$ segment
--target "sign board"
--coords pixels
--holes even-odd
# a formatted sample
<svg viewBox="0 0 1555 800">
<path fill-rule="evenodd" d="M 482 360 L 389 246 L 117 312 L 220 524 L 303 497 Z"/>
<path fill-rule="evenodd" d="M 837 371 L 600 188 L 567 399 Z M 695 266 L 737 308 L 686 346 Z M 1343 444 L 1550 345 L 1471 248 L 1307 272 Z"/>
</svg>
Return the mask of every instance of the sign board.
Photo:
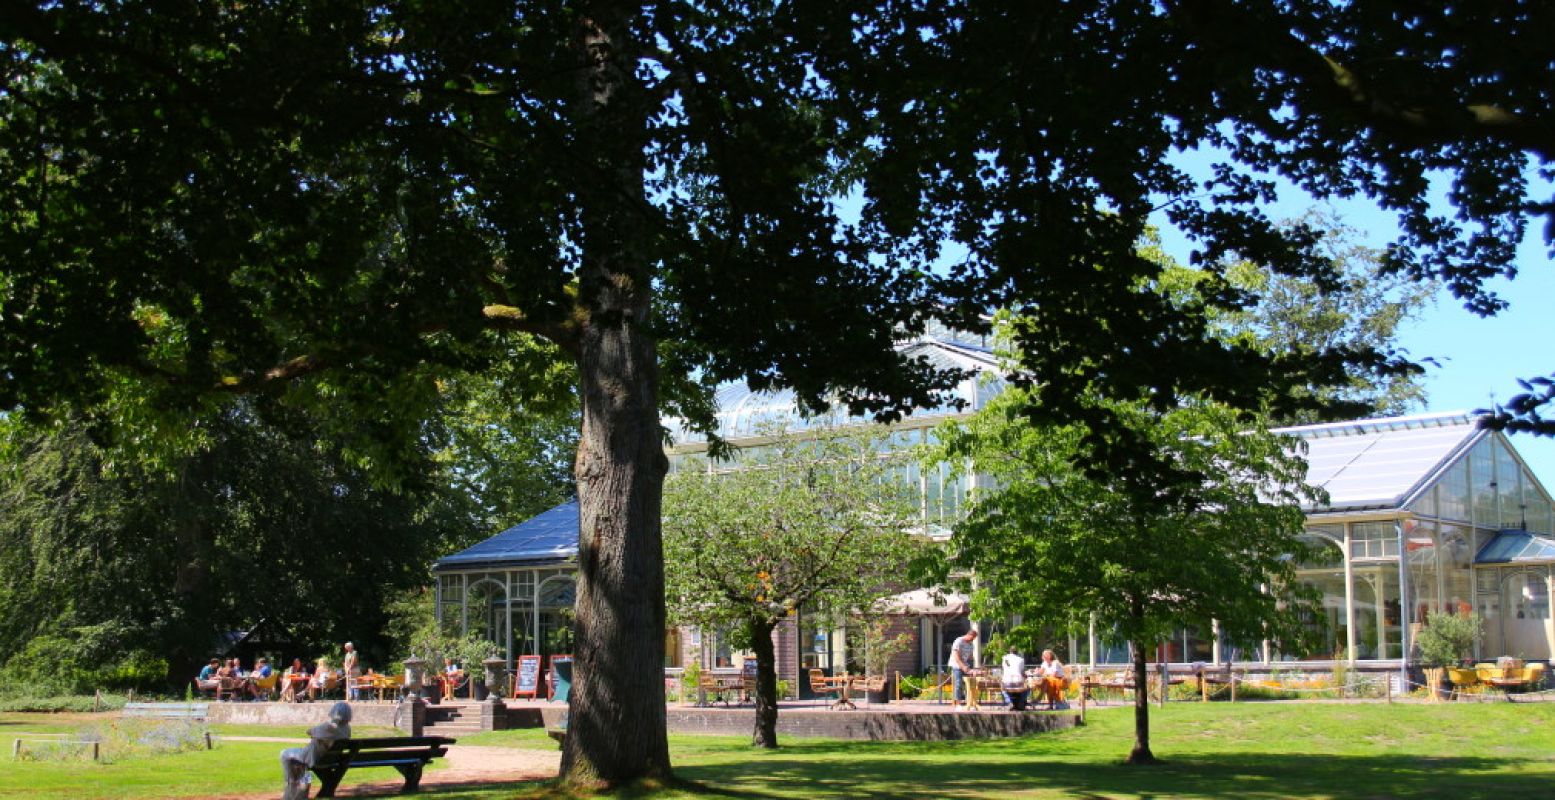
<svg viewBox="0 0 1555 800">
<path fill-rule="evenodd" d="M 513 696 L 515 698 L 525 697 L 536 698 L 538 693 L 541 657 L 537 655 L 521 655 L 518 659 Z"/>
</svg>

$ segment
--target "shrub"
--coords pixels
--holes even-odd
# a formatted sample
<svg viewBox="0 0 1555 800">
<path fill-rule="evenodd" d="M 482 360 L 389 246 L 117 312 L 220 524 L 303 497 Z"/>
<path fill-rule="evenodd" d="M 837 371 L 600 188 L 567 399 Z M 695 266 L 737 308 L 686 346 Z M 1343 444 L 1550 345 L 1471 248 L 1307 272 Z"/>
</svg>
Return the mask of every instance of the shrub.
<svg viewBox="0 0 1555 800">
<path fill-rule="evenodd" d="M 28 696 L 79 695 L 97 691 L 120 692 L 132 689 L 142 691 L 163 685 L 169 671 L 168 661 L 158 654 L 128 646 L 134 639 L 132 632 L 115 622 L 100 625 L 75 627 L 33 638 L 0 669 L 0 694 Z"/>
<path fill-rule="evenodd" d="M 104 695 L 100 697 L 89 695 L 60 695 L 50 696 L 16 695 L 0 697 L 0 712 L 40 712 L 44 713 L 71 712 L 114 711 L 123 708 L 126 702 L 125 697 L 117 695 Z"/>
</svg>

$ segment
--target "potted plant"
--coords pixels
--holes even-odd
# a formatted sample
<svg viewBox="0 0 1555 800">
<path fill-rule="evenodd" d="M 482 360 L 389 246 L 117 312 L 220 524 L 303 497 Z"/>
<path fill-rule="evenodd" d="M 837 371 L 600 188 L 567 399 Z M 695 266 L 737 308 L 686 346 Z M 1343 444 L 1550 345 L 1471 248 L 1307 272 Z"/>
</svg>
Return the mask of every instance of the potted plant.
<svg viewBox="0 0 1555 800">
<path fill-rule="evenodd" d="M 1481 623 L 1477 615 L 1431 612 L 1426 623 L 1415 638 L 1418 660 L 1424 670 L 1427 687 L 1432 701 L 1440 699 L 1442 692 L 1442 680 L 1447 667 L 1458 665 L 1462 659 L 1468 657 L 1480 635 Z"/>
<path fill-rule="evenodd" d="M 859 626 L 862 636 L 864 651 L 864 664 L 866 676 L 885 678 L 880 684 L 880 690 L 868 692 L 868 700 L 871 704 L 888 702 L 891 694 L 891 682 L 886 673 L 892 659 L 909 648 L 914 638 L 911 633 L 902 633 L 891 636 L 891 617 L 882 616 L 867 619 Z"/>
</svg>

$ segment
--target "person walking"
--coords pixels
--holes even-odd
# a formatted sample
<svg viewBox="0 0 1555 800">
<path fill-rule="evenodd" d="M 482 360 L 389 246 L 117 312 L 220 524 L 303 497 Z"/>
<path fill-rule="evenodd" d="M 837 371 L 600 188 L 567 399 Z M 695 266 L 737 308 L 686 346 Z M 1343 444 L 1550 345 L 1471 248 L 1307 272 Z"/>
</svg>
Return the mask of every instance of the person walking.
<svg viewBox="0 0 1555 800">
<path fill-rule="evenodd" d="M 952 642 L 949 659 L 951 669 L 954 707 L 956 711 L 968 710 L 979 708 L 976 687 L 967 682 L 976 679 L 971 677 L 975 657 L 974 642 L 978 636 L 976 629 L 972 628 Z"/>
</svg>

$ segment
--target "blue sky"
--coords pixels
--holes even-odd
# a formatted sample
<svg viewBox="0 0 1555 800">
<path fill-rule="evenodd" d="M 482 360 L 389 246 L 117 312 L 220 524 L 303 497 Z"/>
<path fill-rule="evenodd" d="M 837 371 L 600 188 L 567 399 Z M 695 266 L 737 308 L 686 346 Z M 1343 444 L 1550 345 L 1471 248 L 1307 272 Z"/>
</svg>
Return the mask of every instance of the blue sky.
<svg viewBox="0 0 1555 800">
<path fill-rule="evenodd" d="M 1420 319 L 1400 330 L 1399 343 L 1413 359 L 1435 358 L 1439 366 L 1427 366 L 1425 385 L 1428 393 L 1426 411 L 1470 410 L 1488 407 L 1492 396 L 1501 401 L 1522 391 L 1515 379 L 1555 373 L 1555 270 L 1542 236 L 1543 220 L 1534 221 L 1518 252 L 1518 278 L 1490 283 L 1511 306 L 1494 317 L 1481 318 L 1469 312 L 1444 289 Z M 1395 218 L 1363 200 L 1319 203 L 1285 183 L 1278 203 L 1265 210 L 1272 219 L 1295 218 L 1314 206 L 1329 209 L 1365 235 L 1368 244 L 1381 247 L 1395 238 L 1397 230 Z M 1511 441 L 1547 489 L 1555 493 L 1555 438 L 1517 435 Z M 1175 257 L 1185 260 L 1191 246 L 1179 235 L 1162 226 L 1163 246 Z M 1555 192 L 1555 187 L 1542 181 L 1536 191 L 1548 195 Z"/>
</svg>

